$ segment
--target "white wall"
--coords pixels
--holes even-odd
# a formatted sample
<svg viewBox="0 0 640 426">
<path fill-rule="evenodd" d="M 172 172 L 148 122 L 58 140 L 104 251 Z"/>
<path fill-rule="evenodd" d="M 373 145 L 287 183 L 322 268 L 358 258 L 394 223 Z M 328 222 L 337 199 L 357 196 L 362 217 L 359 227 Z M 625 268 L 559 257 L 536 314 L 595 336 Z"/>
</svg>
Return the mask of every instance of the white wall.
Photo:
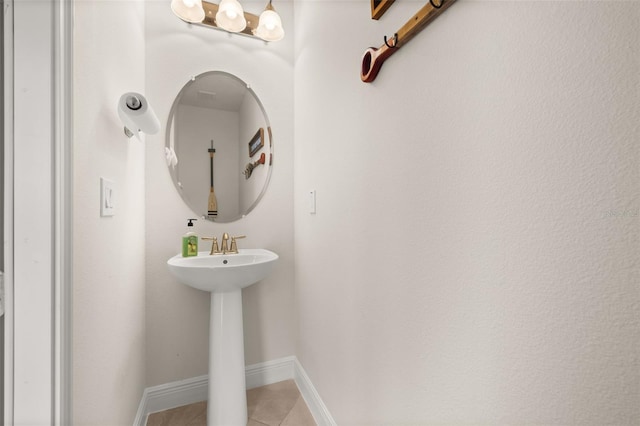
<svg viewBox="0 0 640 426">
<path fill-rule="evenodd" d="M 145 142 L 125 138 L 116 108 L 120 95 L 131 90 L 145 93 L 144 32 L 144 1 L 75 1 L 74 138 L 74 218 L 76 231 L 74 235 L 74 336 L 73 418 L 76 425 L 119 425 L 132 424 L 145 386 L 145 231 L 144 200 Z M 114 217 L 100 217 L 99 200 L 100 176 L 114 181 L 116 210 Z"/>
<path fill-rule="evenodd" d="M 373 84 L 359 81 L 360 59 L 365 48 L 382 44 L 383 35 L 392 35 L 424 2 L 396 2 L 378 23 L 369 19 L 369 2 L 296 1 L 295 98 L 295 201 L 296 303 L 300 317 L 298 356 L 338 424 L 636 424 L 640 423 L 639 304 L 640 170 L 639 166 L 640 4 L 632 2 L 458 2 L 387 61 Z M 317 215 L 308 215 L 305 193 L 317 189 Z"/>
<path fill-rule="evenodd" d="M 277 7 L 289 32 L 286 39 L 278 43 L 266 44 L 257 40 L 185 24 L 173 15 L 166 1 L 147 0 L 146 5 L 146 93 L 163 125 L 160 134 L 147 138 L 146 199 L 146 255 L 147 387 L 207 373 L 209 294 L 182 285 L 171 276 L 166 266 L 167 259 L 179 252 L 181 237 L 186 230 L 186 218 L 194 217 L 173 187 L 164 157 L 166 121 L 174 98 L 190 77 L 211 70 L 225 71 L 235 75 L 250 85 L 263 103 L 274 131 L 274 170 L 269 188 L 259 206 L 242 220 L 226 224 L 210 223 L 199 219 L 194 230 L 201 236 L 221 236 L 223 232 L 248 237 L 238 243 L 240 247 L 259 247 L 273 250 L 280 255 L 279 263 L 270 277 L 243 291 L 245 339 L 245 360 L 248 365 L 294 354 L 295 324 L 293 269 L 293 41 L 292 3 L 280 2 Z M 264 2 L 250 2 L 243 2 L 246 11 L 258 13 L 264 8 Z"/>
</svg>

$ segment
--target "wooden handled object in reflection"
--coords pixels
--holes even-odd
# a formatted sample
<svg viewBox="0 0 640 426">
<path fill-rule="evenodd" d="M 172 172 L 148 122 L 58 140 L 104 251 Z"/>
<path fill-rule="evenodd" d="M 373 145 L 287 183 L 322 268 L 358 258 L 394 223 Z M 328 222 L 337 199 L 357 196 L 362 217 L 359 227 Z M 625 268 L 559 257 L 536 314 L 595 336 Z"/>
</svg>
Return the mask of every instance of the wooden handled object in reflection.
<svg viewBox="0 0 640 426">
<path fill-rule="evenodd" d="M 456 0 L 433 0 L 424 5 L 389 41 L 385 36 L 385 43 L 379 48 L 370 47 L 365 52 L 362 59 L 361 78 L 362 82 L 370 82 L 374 81 L 384 62 L 401 47 L 410 40 L 427 25 L 434 19 L 447 9 Z"/>
<path fill-rule="evenodd" d="M 217 199 L 215 194 L 214 185 L 214 177 L 213 166 L 215 150 L 213 147 L 213 140 L 211 140 L 211 147 L 208 151 L 210 156 L 210 191 L 208 201 L 208 216 L 213 217 L 217 217 L 218 213 Z"/>
</svg>

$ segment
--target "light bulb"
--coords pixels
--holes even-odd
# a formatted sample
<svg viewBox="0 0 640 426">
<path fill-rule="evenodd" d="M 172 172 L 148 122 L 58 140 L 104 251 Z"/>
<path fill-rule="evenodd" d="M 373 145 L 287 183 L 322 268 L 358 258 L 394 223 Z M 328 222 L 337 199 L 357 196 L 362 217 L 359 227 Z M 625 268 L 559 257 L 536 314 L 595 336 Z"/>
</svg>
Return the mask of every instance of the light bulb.
<svg viewBox="0 0 640 426">
<path fill-rule="evenodd" d="M 272 15 L 274 14 L 272 11 L 268 11 L 264 13 L 265 17 L 264 18 L 264 25 L 267 30 L 272 31 L 277 26 L 276 21 L 277 23 L 277 18 Z"/>
<path fill-rule="evenodd" d="M 216 25 L 230 32 L 242 32 L 246 27 L 246 21 L 244 16 L 244 12 L 240 3 L 236 0 L 221 0 L 218 10 L 215 17 Z"/>
<path fill-rule="evenodd" d="M 172 0 L 171 4 L 171 8 L 175 15 L 181 19 L 187 22 L 196 23 L 200 23 L 204 20 L 205 16 L 204 10 L 202 6 L 202 0 Z"/>
<path fill-rule="evenodd" d="M 281 40 L 284 36 L 281 19 L 273 7 L 270 1 L 266 8 L 260 15 L 259 22 L 254 34 L 266 41 L 276 41 Z"/>
</svg>

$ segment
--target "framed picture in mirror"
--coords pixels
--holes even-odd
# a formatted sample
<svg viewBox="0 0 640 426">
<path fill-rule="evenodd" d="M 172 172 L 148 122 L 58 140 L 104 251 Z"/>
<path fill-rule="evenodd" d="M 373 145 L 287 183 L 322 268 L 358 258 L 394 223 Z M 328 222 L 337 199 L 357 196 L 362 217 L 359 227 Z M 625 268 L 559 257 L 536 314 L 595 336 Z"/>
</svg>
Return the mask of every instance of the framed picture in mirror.
<svg viewBox="0 0 640 426">
<path fill-rule="evenodd" d="M 255 135 L 252 138 L 248 145 L 249 151 L 249 157 L 253 157 L 264 145 L 264 128 L 259 128 Z"/>
</svg>

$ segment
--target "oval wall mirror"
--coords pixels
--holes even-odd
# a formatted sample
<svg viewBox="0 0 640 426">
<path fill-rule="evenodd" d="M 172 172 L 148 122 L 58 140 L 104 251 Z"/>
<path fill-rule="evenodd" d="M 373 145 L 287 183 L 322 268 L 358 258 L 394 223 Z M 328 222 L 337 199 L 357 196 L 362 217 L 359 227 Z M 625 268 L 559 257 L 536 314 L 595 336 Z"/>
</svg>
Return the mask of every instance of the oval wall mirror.
<svg viewBox="0 0 640 426">
<path fill-rule="evenodd" d="M 184 86 L 177 96 L 172 106 L 167 123 L 165 152 L 170 173 L 175 186 L 184 201 L 198 216 L 220 223 L 232 222 L 245 216 L 258 204 L 268 185 L 271 173 L 273 150 L 271 128 L 264 107 L 252 89 L 238 77 L 222 71 L 210 71 L 196 76 Z"/>
</svg>

